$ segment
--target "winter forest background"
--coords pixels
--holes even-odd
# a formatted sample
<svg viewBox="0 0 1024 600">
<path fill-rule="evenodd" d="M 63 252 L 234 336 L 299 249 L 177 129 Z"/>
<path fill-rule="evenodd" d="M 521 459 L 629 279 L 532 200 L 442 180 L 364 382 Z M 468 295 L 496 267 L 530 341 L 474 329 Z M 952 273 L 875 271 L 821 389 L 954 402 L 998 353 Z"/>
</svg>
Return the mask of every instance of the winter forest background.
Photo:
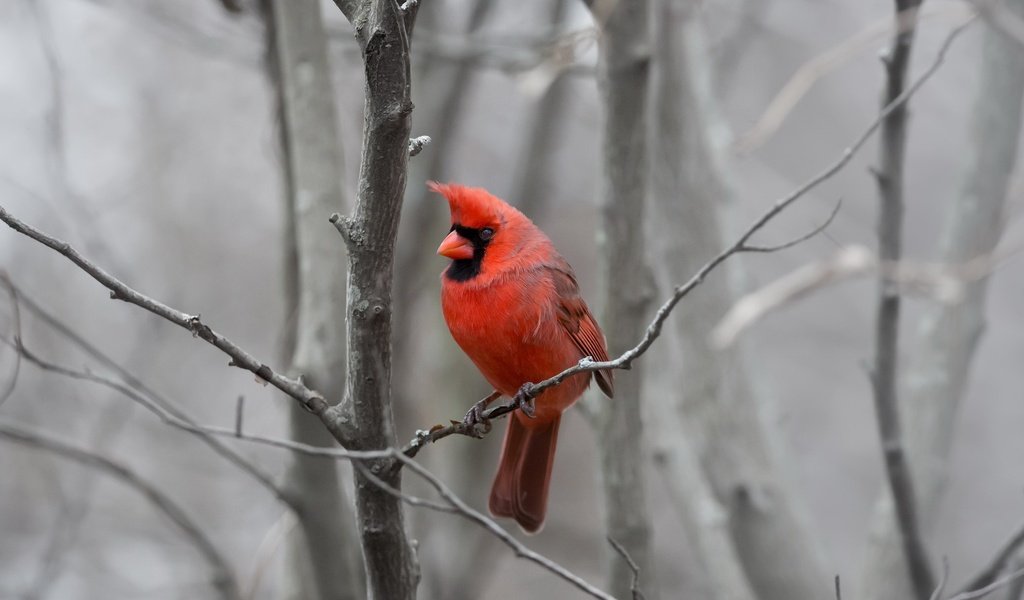
<svg viewBox="0 0 1024 600">
<path fill-rule="evenodd" d="M 605 539 L 611 535 L 640 566 L 637 589 L 645 598 L 833 599 L 838 574 L 844 599 L 926 598 L 924 580 L 944 599 L 1021 570 L 1024 514 L 1024 291 L 1020 177 L 1015 171 L 1024 70 L 1024 1 L 862 1 L 827 0 L 612 1 L 356 0 L 2 0 L 0 12 L 0 205 L 9 215 L 62 240 L 130 287 L 201 320 L 258 359 L 337 402 L 344 386 L 346 242 L 327 217 L 375 207 L 405 166 L 396 153 L 410 136 L 432 140 L 411 159 L 395 253 L 391 393 L 395 438 L 382 420 L 352 448 L 406 444 L 417 430 L 458 418 L 491 389 L 450 339 L 437 304 L 443 259 L 433 253 L 448 229 L 446 204 L 424 188 L 429 179 L 481 186 L 523 208 L 567 256 L 616 356 L 636 344 L 659 305 L 770 207 L 834 164 L 840 168 L 798 197 L 751 238 L 750 245 L 775 246 L 827 227 L 790 248 L 733 254 L 681 300 L 648 352 L 634 362 L 614 403 L 589 395 L 563 422 L 546 527 L 532 538 L 501 522 L 522 543 L 615 598 L 633 595 L 631 568 Z M 120 300 L 60 254 L 3 226 L 0 248 L 0 598 L 360 598 L 370 589 L 380 598 L 581 598 L 594 596 L 508 548 L 495 534 L 462 517 L 400 502 L 352 474 L 352 463 L 230 438 L 240 412 L 244 434 L 338 446 L 317 417 L 189 332 Z M 339 6 L 392 36 L 411 28 L 411 131 L 386 140 L 380 177 L 359 185 L 364 121 L 364 47 Z M 423 448 L 415 459 L 483 513 L 504 423 L 481 441 L 454 435 Z M 905 158 L 899 147 L 900 104 L 847 162 L 836 163 L 876 119 L 893 82 L 879 56 L 895 39 L 912 49 L 897 92 L 927 78 L 907 96 Z M 374 492 L 393 501 L 389 543 L 375 538 L 352 504 Z M 890 460 L 904 450 L 912 478 L 884 459 L 875 409 L 899 405 L 900 427 L 888 445 Z M 711 333 L 746 294 L 756 316 L 725 346 Z M 877 328 L 881 288 L 900 290 L 901 312 L 894 326 Z M 401 35 L 383 50 L 382 76 L 401 78 Z M 213 441 L 160 421 L 165 416 L 227 430 Z M 910 520 L 889 501 L 891 485 L 913 480 Z M 436 491 L 404 467 L 402 492 L 439 501 Z M 901 227 L 904 239 L 879 242 L 878 219 Z M 1006 580 L 990 597 L 1018 600 L 1023 584 Z M 895 374 L 886 406 L 885 369 Z M 926 572 L 911 578 L 906 556 Z M 902 188 L 905 213 L 893 208 Z"/>
</svg>

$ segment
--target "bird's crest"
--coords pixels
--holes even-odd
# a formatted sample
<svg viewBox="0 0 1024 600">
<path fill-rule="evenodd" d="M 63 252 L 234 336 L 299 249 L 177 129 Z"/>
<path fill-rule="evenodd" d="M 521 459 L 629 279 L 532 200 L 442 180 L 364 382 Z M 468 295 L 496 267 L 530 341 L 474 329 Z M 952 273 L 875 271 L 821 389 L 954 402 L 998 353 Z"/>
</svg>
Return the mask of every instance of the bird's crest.
<svg viewBox="0 0 1024 600">
<path fill-rule="evenodd" d="M 482 188 L 472 187 L 451 183 L 440 183 L 428 180 L 427 185 L 429 189 L 445 197 L 449 203 L 452 224 L 457 224 L 470 228 L 479 228 L 501 224 L 522 215 L 513 207 Z"/>
</svg>

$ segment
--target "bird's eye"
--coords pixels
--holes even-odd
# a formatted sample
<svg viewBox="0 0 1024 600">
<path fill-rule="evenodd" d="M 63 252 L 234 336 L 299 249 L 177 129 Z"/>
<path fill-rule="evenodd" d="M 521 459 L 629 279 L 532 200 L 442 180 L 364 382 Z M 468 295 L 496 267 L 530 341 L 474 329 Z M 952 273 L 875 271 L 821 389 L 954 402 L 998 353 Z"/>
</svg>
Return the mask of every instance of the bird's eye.
<svg viewBox="0 0 1024 600">
<path fill-rule="evenodd" d="M 481 240 L 486 241 L 492 238 L 494 234 L 494 230 L 490 228 L 485 228 L 480 231 L 479 236 Z"/>
</svg>

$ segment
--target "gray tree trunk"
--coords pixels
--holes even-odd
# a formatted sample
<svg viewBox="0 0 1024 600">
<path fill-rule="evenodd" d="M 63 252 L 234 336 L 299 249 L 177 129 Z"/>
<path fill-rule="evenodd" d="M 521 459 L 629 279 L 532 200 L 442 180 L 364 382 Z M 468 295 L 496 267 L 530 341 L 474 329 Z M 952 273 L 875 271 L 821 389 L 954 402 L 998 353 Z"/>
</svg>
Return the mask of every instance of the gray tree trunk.
<svg viewBox="0 0 1024 600">
<path fill-rule="evenodd" d="M 351 5 L 340 3 L 354 25 L 362 46 L 366 77 L 363 140 L 357 199 L 351 216 L 333 218 L 347 245 L 349 262 L 346 315 L 347 375 L 341 421 L 348 447 L 359 450 L 373 450 L 396 446 L 392 407 L 391 338 L 393 273 L 396 237 L 406 183 L 412 113 L 410 63 L 410 45 L 417 4 L 409 1 L 403 11 L 394 0 L 364 0 L 354 14 Z M 419 577 L 415 555 L 405 530 L 404 513 L 400 499 L 383 490 L 356 468 L 355 485 L 358 530 L 362 544 L 369 596 L 373 600 L 405 600 L 415 598 Z M 364 466 L 393 488 L 401 489 L 401 472 L 392 468 L 393 460 L 365 461 Z"/>
<path fill-rule="evenodd" d="M 712 519 L 696 539 L 713 555 L 706 556 L 709 579 L 718 581 L 721 597 L 741 597 L 750 590 L 729 563 L 734 551 L 757 597 L 772 600 L 821 597 L 827 594 L 830 582 L 819 547 L 805 518 L 806 510 L 792 492 L 775 459 L 776 444 L 761 412 L 766 401 L 750 380 L 740 344 L 719 353 L 708 345 L 710 330 L 737 298 L 732 264 L 725 264 L 686 300 L 686 310 L 675 319 L 683 350 L 678 379 L 683 401 L 672 409 L 682 411 L 686 437 L 695 448 L 715 496 L 713 505 L 726 509 L 732 545 L 719 539 Z M 723 170 L 714 128 L 723 126 L 715 108 L 715 99 L 701 31 L 688 0 L 681 4 L 666 0 L 666 14 L 662 14 L 658 51 L 674 61 L 661 72 L 657 101 L 656 150 L 654 155 L 655 217 L 664 252 L 660 260 L 671 286 L 686 280 L 726 245 L 718 212 L 734 195 Z M 656 435 L 669 442 L 661 448 L 668 449 L 683 442 Z M 679 449 L 681 465 L 685 467 L 685 449 Z M 696 498 L 690 498 L 696 509 L 703 504 Z M 686 469 L 675 474 L 686 481 Z"/>
<path fill-rule="evenodd" d="M 287 192 L 286 231 L 286 279 L 289 313 L 287 324 L 291 374 L 302 376 L 307 385 L 322 392 L 329 401 L 337 402 L 343 393 L 345 351 L 343 321 L 345 306 L 345 275 L 339 240 L 326 218 L 344 207 L 341 184 L 342 156 L 338 138 L 326 38 L 317 0 L 267 0 L 264 4 L 269 42 L 269 60 L 277 89 L 281 143 Z M 354 515 L 341 487 L 336 462 L 295 453 L 285 476 L 284 489 L 295 509 L 299 526 L 289 541 L 285 594 L 291 598 L 355 599 L 363 596 L 362 568 L 354 530 Z M 308 444 L 330 446 L 335 442 L 322 423 L 297 403 L 288 403 L 291 439 Z"/>
<path fill-rule="evenodd" d="M 971 361 L 984 327 L 984 307 L 988 282 L 987 278 L 968 284 L 962 302 L 954 305 L 935 304 L 926 308 L 914 331 L 906 371 L 901 383 L 901 409 L 907 428 L 907 445 L 915 472 L 919 503 L 925 527 L 933 519 L 947 478 L 957 409 L 968 383 Z M 959 263 L 992 253 L 1001 237 L 1008 185 L 1016 162 L 1024 85 L 1024 67 L 1018 43 L 987 27 L 984 33 L 980 82 L 972 116 L 971 144 L 966 148 L 964 186 L 948 207 L 939 251 L 942 262 Z M 863 579 L 863 598 L 871 600 L 910 597 L 910 584 L 902 552 L 891 499 L 887 490 L 877 506 Z M 1020 14 L 1024 13 L 1024 1 L 1013 0 L 1007 4 Z"/>
<path fill-rule="evenodd" d="M 716 166 L 712 164 L 715 154 L 708 139 L 707 127 L 715 121 L 702 117 L 709 92 L 706 80 L 699 81 L 689 63 L 707 59 L 695 38 L 700 33 L 692 0 L 658 0 L 652 78 L 652 210 L 651 221 L 665 287 L 686 279 L 699 267 L 700 260 L 719 251 L 723 244 L 716 212 L 728 193 Z M 708 600 L 754 600 L 754 595 L 730 533 L 728 512 L 716 495 L 692 446 L 680 411 L 682 404 L 676 394 L 662 393 L 650 395 L 651 412 L 658 415 L 650 431 L 656 459 L 676 507 L 682 518 L 687 537 L 699 564 L 694 571 L 703 576 L 702 588 Z M 688 299 L 686 312 L 676 316 L 686 345 L 680 376 L 671 381 L 670 390 L 680 390 L 683 398 L 702 396 L 714 404 L 723 392 L 720 379 L 725 375 L 716 368 L 719 359 L 706 344 L 708 324 L 714 323 L 727 303 L 710 304 L 709 297 L 717 293 L 719 301 L 730 299 L 719 275 L 708 281 Z M 742 378 L 746 374 L 737 367 L 728 376 Z M 693 331 L 698 324 L 703 331 Z"/>
<path fill-rule="evenodd" d="M 601 206 L 602 216 L 601 243 L 605 281 L 604 331 L 608 339 L 609 353 L 613 358 L 634 345 L 646 328 L 649 306 L 653 297 L 653 283 L 645 255 L 643 226 L 644 206 L 647 201 L 647 93 L 650 62 L 649 13 L 647 0 L 626 2 L 594 2 L 591 9 L 600 28 L 599 86 L 604 106 L 603 149 Z M 644 478 L 646 458 L 641 413 L 643 363 L 637 363 L 631 371 L 616 371 L 614 401 L 601 397 L 597 418 L 607 535 L 619 543 L 640 567 L 644 594 L 651 599 L 656 589 L 652 568 L 650 517 L 645 499 Z M 631 598 L 632 571 L 624 559 L 609 548 L 608 587 L 616 598 Z"/>
</svg>

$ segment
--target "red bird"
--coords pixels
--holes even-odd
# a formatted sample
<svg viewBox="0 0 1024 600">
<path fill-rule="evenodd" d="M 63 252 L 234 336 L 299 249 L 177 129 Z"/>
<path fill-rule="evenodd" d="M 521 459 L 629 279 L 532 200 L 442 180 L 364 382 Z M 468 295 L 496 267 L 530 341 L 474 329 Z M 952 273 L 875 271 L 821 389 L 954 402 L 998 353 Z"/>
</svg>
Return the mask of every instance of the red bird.
<svg viewBox="0 0 1024 600">
<path fill-rule="evenodd" d="M 545 234 L 520 211 L 481 188 L 427 182 L 430 189 L 444 196 L 450 204 L 452 228 L 436 252 L 453 260 L 442 276 L 441 297 L 443 314 L 454 339 L 498 393 L 513 398 L 524 383 L 536 383 L 578 363 L 580 359 L 588 356 L 598 361 L 608 360 L 604 336 L 580 294 L 573 270 Z M 488 504 L 494 516 L 513 517 L 526 532 L 536 533 L 543 525 L 561 415 L 583 394 L 590 381 L 590 373 L 580 373 L 537 395 L 532 418 L 519 409 L 511 414 Z M 613 397 L 612 371 L 599 371 L 594 374 L 600 388 L 607 396 Z"/>
</svg>

